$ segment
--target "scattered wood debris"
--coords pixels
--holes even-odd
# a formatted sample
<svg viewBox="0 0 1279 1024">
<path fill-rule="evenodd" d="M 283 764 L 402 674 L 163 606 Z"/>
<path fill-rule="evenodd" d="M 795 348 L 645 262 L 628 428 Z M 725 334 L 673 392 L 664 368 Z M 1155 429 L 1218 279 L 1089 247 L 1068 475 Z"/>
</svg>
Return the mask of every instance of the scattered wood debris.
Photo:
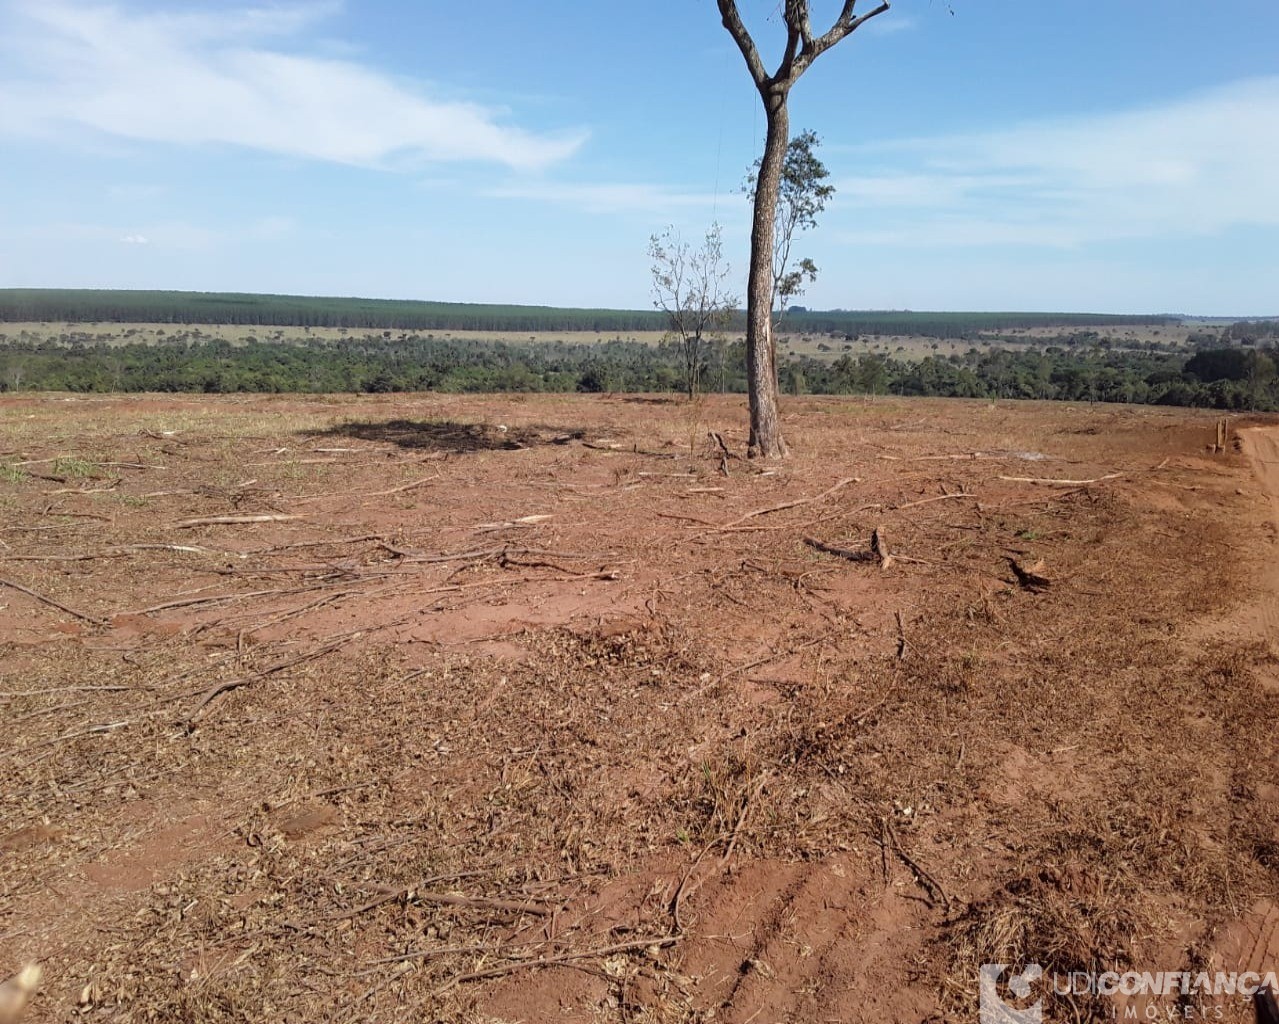
<svg viewBox="0 0 1279 1024">
<path fill-rule="evenodd" d="M 1011 568 L 1019 583 L 1023 588 L 1034 591 L 1040 591 L 1048 588 L 1053 581 L 1044 575 L 1045 563 L 1042 558 L 1027 566 L 1022 564 L 1015 556 L 1006 556 Z"/>
<path fill-rule="evenodd" d="M 1080 487 L 1120 478 L 1125 474 L 1116 472 L 1088 479 L 1064 479 L 1023 477 L 999 476 L 1000 481 L 1019 483 L 1024 483 L 1036 485 L 1076 487 Z"/>
</svg>

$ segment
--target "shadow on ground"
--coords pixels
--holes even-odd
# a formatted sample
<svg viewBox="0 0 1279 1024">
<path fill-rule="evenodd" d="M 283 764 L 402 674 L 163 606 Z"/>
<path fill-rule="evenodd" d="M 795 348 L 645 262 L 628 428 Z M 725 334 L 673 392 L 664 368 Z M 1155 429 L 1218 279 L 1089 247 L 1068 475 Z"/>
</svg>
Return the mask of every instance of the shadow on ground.
<svg viewBox="0 0 1279 1024">
<path fill-rule="evenodd" d="M 631 404 L 656 405 L 676 405 L 684 402 L 684 395 L 629 395 L 619 396 L 618 400 L 624 403 Z"/>
<path fill-rule="evenodd" d="M 340 424 L 310 436 L 351 438 L 392 444 L 408 449 L 465 453 L 492 450 L 516 450 L 548 444 L 563 444 L 584 437 L 586 431 L 545 426 L 505 427 L 447 421 L 416 421 L 403 419 L 384 421 L 357 421 Z"/>
</svg>

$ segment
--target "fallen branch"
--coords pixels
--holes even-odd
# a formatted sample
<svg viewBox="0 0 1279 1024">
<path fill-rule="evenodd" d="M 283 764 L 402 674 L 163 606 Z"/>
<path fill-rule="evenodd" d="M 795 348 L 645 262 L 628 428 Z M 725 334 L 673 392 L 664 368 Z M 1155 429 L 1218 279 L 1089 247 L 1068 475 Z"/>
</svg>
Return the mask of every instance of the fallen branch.
<svg viewBox="0 0 1279 1024">
<path fill-rule="evenodd" d="M 207 690 L 194 707 L 187 717 L 185 725 L 188 732 L 192 730 L 196 722 L 216 699 L 225 693 L 257 683 L 276 673 L 319 658 L 341 647 L 342 643 L 332 643 L 297 657 L 280 662 L 258 671 L 252 675 L 240 677 L 222 682 Z"/>
<path fill-rule="evenodd" d="M 819 551 L 837 556 L 853 562 L 871 562 L 878 561 L 881 569 L 887 569 L 897 562 L 925 565 L 935 565 L 934 561 L 888 552 L 884 527 L 876 527 L 872 532 L 870 550 L 849 549 L 826 543 L 810 536 L 802 536 L 803 543 Z"/>
<path fill-rule="evenodd" d="M 904 851 L 890 821 L 886 818 L 881 818 L 881 830 L 891 844 L 895 853 L 912 872 L 928 895 L 930 905 L 942 904 L 945 913 L 950 914 L 951 900 L 938 881 Z"/>
<path fill-rule="evenodd" d="M 879 558 L 881 571 L 891 567 L 895 559 L 889 551 L 883 526 L 877 526 L 872 530 L 871 543 L 871 551 Z"/>
<path fill-rule="evenodd" d="M 730 476 L 728 465 L 729 460 L 733 455 L 728 448 L 723 438 L 718 432 L 712 431 L 708 431 L 708 436 L 717 443 L 720 451 L 720 471 L 726 477 Z"/>
<path fill-rule="evenodd" d="M 333 539 L 327 539 L 305 542 L 301 542 L 248 550 L 241 557 L 254 554 L 269 554 L 287 550 L 334 545 L 354 544 L 372 541 L 379 542 L 384 542 L 384 537 L 380 535 L 364 535 L 364 536 Z"/>
<path fill-rule="evenodd" d="M 108 733 L 121 728 L 125 728 L 150 716 L 141 716 L 136 718 L 95 725 L 58 736 L 34 744 L 21 752 L 41 749 L 88 736 Z M 37 758 L 19 765 L 20 768 L 26 768 L 41 758 Z"/>
<path fill-rule="evenodd" d="M 758 781 L 744 801 L 740 812 L 728 839 L 725 852 L 720 861 L 720 868 L 723 869 L 728 863 L 735 849 L 737 841 L 751 808 L 753 802 L 763 790 L 772 777 L 771 772 L 766 772 Z"/>
<path fill-rule="evenodd" d="M 564 574 L 570 579 L 600 578 L 607 579 L 618 579 L 617 573 L 601 569 L 595 572 L 581 573 L 570 568 L 546 560 L 524 561 L 519 561 L 504 554 L 498 558 L 498 565 L 503 569 L 512 568 L 524 568 L 528 569 L 541 568 L 550 569 Z"/>
<path fill-rule="evenodd" d="M 43 515 L 75 518 L 90 519 L 105 522 L 114 522 L 113 518 L 109 516 L 97 513 L 69 511 L 56 508 L 51 505 L 50 506 L 40 510 L 39 514 Z"/>
<path fill-rule="evenodd" d="M 855 562 L 874 561 L 876 557 L 870 550 L 855 550 L 831 545 L 812 537 L 803 536 L 803 543 L 819 551 L 837 556 Z"/>
<path fill-rule="evenodd" d="M 755 510 L 716 528 L 721 531 L 730 529 L 754 518 L 818 502 L 830 496 L 850 484 L 860 482 L 860 478 L 854 477 L 842 479 L 830 488 L 817 495 Z"/>
<path fill-rule="evenodd" d="M 689 883 L 702 861 L 712 848 L 725 838 L 721 832 L 705 844 L 682 877 L 670 905 L 677 933 L 682 934 L 685 930 L 681 917 L 681 911 L 682 903 L 686 896 L 691 896 L 701 885 L 704 880 L 700 880 L 689 890 Z"/>
<path fill-rule="evenodd" d="M 969 499 L 978 500 L 976 495 L 965 492 L 950 494 L 945 494 L 915 501 L 893 507 L 892 511 L 899 511 L 933 503 L 942 501 L 968 498 Z"/>
<path fill-rule="evenodd" d="M 108 558 L 121 557 L 135 552 L 150 551 L 170 551 L 185 553 L 216 555 L 220 557 L 231 557 L 244 558 L 248 556 L 237 552 L 216 550 L 192 545 L 158 544 L 136 544 L 109 548 L 99 552 L 70 555 L 23 555 L 3 556 L 6 561 L 85 561 Z"/>
<path fill-rule="evenodd" d="M 504 546 L 435 555 L 414 556 L 403 560 L 407 563 L 422 564 L 432 564 L 455 561 L 468 561 L 515 556 L 544 557 L 574 559 L 592 559 L 596 556 L 588 554 L 506 546 Z"/>
<path fill-rule="evenodd" d="M 56 600 L 8 579 L 0 578 L 0 586 L 6 586 L 29 596 L 43 603 L 58 609 L 79 619 L 98 626 L 105 626 L 105 621 L 71 608 Z"/>
<path fill-rule="evenodd" d="M 524 969 L 533 969 L 567 963 L 577 960 L 611 955 L 615 953 L 675 945 L 680 939 L 679 934 L 648 937 L 596 948 L 562 954 L 557 956 L 515 961 L 485 969 L 457 975 L 436 989 L 434 994 L 441 995 L 462 983 L 502 976 Z"/>
<path fill-rule="evenodd" d="M 1046 563 L 1041 559 L 1028 566 L 1023 566 L 1015 557 L 1005 556 L 1017 579 L 1019 584 L 1025 588 L 1036 592 L 1048 588 L 1052 581 L 1042 574 Z"/>
<path fill-rule="evenodd" d="M 532 949 L 543 948 L 548 944 L 545 940 L 532 943 L 514 946 L 507 944 L 467 945 L 439 947 L 434 949 L 418 949 L 395 955 L 368 961 L 370 967 L 349 976 L 353 978 L 362 978 L 381 972 L 378 967 L 441 956 L 448 956 L 460 954 L 471 954 L 477 956 L 511 952 L 515 949 L 528 948 Z"/>
<path fill-rule="evenodd" d="M 69 692 L 122 692 L 135 689 L 131 686 L 121 685 L 69 685 L 71 686 L 51 687 L 25 691 L 14 691 L 0 692 L 0 699 L 7 699 L 47 695 L 52 693 Z"/>
<path fill-rule="evenodd" d="M 327 916 L 327 921 L 340 921 L 356 917 L 389 903 L 402 899 L 413 902 L 481 909 L 488 909 L 517 914 L 529 914 L 545 917 L 553 912 L 545 907 L 522 902 L 481 897 L 470 897 L 448 894 L 419 892 L 415 887 L 411 886 L 389 892 L 385 892 L 373 900 L 351 910 Z M 425 880 L 426 884 L 475 875 L 480 872 L 469 872 Z"/>
<path fill-rule="evenodd" d="M 1117 472 L 1089 479 L 1065 479 L 1022 477 L 998 476 L 999 480 L 1007 482 L 1025 483 L 1038 485 L 1080 487 L 1122 477 L 1124 474 Z"/>
<path fill-rule="evenodd" d="M 871 716 L 886 704 L 893 695 L 896 689 L 898 681 L 895 676 L 893 681 L 885 692 L 884 696 L 855 715 L 841 720 L 840 725 L 845 727 L 859 724 Z"/>
<path fill-rule="evenodd" d="M 405 492 L 421 486 L 433 480 L 441 479 L 441 474 L 435 474 L 401 486 L 382 491 L 361 495 L 365 498 L 383 497 Z"/>
<path fill-rule="evenodd" d="M 674 703 L 678 705 L 698 696 L 717 685 L 760 666 L 776 660 L 787 658 L 831 639 L 831 634 L 825 634 L 780 651 L 777 651 L 752 661 L 729 669 L 722 674 L 701 686 L 680 696 Z"/>
<path fill-rule="evenodd" d="M 711 527 L 715 527 L 719 524 L 701 518 L 658 511 L 654 513 L 657 517 L 693 523 Z"/>
<path fill-rule="evenodd" d="M 491 532 L 520 527 L 537 525 L 553 518 L 553 514 L 535 514 L 521 517 L 511 520 L 502 522 L 482 523 L 472 528 L 473 532 Z"/>
<path fill-rule="evenodd" d="M 127 615 L 147 615 L 162 611 L 180 607 L 190 607 L 202 604 L 209 604 L 267 596 L 295 594 L 315 589 L 322 589 L 322 586 L 308 587 L 299 590 L 271 589 L 239 593 L 221 594 L 204 597 L 196 597 L 171 601 L 134 611 L 117 613 Z"/>
<path fill-rule="evenodd" d="M 174 528 L 184 529 L 209 525 L 234 525 L 286 521 L 304 518 L 301 514 L 236 514 L 201 517 L 180 521 L 173 524 Z"/>
</svg>

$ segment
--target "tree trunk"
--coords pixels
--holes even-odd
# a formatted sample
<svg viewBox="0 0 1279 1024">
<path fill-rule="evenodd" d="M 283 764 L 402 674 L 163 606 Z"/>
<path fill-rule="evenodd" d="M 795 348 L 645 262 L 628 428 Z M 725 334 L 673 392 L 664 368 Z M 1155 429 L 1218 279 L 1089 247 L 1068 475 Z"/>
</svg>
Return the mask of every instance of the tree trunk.
<svg viewBox="0 0 1279 1024">
<path fill-rule="evenodd" d="M 776 210 L 784 159 L 789 140 L 788 87 L 772 84 L 762 93 L 767 120 L 767 134 L 756 185 L 747 298 L 747 331 L 746 336 L 750 429 L 749 454 L 765 458 L 781 458 L 788 455 L 779 418 L 775 340 L 773 336 L 773 250 Z"/>
</svg>

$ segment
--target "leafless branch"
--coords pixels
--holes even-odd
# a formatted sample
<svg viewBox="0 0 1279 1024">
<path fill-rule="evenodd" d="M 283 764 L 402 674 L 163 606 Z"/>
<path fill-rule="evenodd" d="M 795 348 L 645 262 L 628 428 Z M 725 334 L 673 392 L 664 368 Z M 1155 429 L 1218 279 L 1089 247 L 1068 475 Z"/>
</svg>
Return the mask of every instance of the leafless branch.
<svg viewBox="0 0 1279 1024">
<path fill-rule="evenodd" d="M 33 598 L 38 601 L 58 609 L 79 619 L 100 626 L 105 625 L 102 620 L 69 607 L 56 600 L 8 579 L 0 578 L 0 585 L 16 590 Z"/>
<path fill-rule="evenodd" d="M 724 27 L 730 34 L 744 57 L 749 72 L 757 87 L 761 90 L 765 89 L 771 80 L 765 69 L 756 46 L 741 18 L 735 0 L 717 0 Z"/>
<path fill-rule="evenodd" d="M 886 0 L 870 11 L 860 16 L 855 15 L 856 0 L 846 0 L 839 17 L 827 32 L 806 46 L 795 63 L 792 78 L 798 78 L 817 57 L 849 35 L 866 22 L 890 9 L 890 3 Z"/>
</svg>

